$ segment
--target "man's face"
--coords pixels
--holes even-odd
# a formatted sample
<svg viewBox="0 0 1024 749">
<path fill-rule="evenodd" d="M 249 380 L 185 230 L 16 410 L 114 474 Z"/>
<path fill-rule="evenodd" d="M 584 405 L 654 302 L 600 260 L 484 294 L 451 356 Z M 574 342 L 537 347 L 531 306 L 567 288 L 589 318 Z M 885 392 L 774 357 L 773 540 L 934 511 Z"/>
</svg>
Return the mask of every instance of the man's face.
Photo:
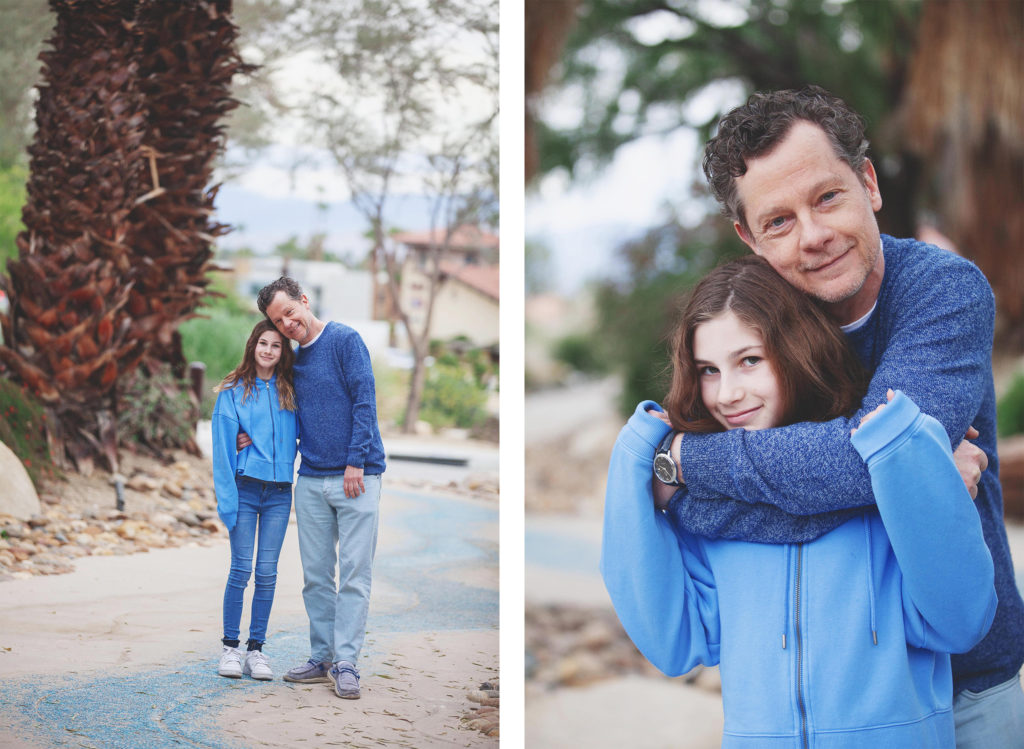
<svg viewBox="0 0 1024 749">
<path fill-rule="evenodd" d="M 298 300 L 291 299 L 285 291 L 278 291 L 266 309 L 266 316 L 284 336 L 296 341 L 301 345 L 309 341 L 312 336 L 312 314 L 309 308 L 308 298 L 304 295 Z"/>
<path fill-rule="evenodd" d="M 757 254 L 765 258 L 783 278 L 799 290 L 822 301 L 839 323 L 851 323 L 868 312 L 876 299 L 884 270 L 880 236 L 874 214 L 883 205 L 873 166 L 867 161 L 861 178 L 836 155 L 823 130 L 813 123 L 798 120 L 774 149 L 762 156 L 747 160 L 747 173 L 735 180 L 749 232 L 738 221 L 734 225 L 742 240 Z"/>
</svg>

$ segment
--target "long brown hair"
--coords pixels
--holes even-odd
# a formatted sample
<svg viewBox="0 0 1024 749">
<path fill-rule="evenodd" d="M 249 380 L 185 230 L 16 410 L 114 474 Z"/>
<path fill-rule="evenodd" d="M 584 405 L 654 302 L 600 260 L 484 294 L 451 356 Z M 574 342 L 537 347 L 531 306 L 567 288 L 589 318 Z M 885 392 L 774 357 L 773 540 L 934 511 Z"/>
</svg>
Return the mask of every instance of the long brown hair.
<svg viewBox="0 0 1024 749">
<path fill-rule="evenodd" d="M 241 363 L 213 390 L 216 392 L 231 389 L 241 382 L 244 386 L 242 397 L 243 404 L 251 397 L 255 386 L 256 372 L 255 349 L 260 336 L 266 332 L 272 332 L 279 336 L 282 344 L 281 357 L 275 367 L 279 404 L 282 409 L 295 411 L 295 403 L 293 384 L 293 368 L 295 356 L 289 341 L 269 320 L 263 319 L 255 325 L 247 341 Z"/>
<path fill-rule="evenodd" d="M 675 429 L 686 432 L 716 432 L 724 429 L 703 404 L 699 372 L 694 362 L 693 340 L 696 327 L 730 309 L 742 322 L 760 333 L 768 362 L 778 381 L 783 400 L 783 418 L 778 426 L 803 421 L 824 421 L 852 413 L 859 405 L 867 386 L 866 373 L 838 326 L 810 299 L 787 283 L 760 257 L 749 255 L 718 267 L 698 283 L 689 297 L 674 335 L 672 384 L 665 400 L 666 410 Z"/>
</svg>

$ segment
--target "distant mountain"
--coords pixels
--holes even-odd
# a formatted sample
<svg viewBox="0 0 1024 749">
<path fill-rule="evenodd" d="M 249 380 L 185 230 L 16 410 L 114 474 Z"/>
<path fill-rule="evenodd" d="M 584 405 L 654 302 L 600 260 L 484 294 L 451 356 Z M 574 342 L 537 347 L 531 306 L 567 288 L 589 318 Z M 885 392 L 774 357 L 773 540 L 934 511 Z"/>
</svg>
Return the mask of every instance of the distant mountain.
<svg viewBox="0 0 1024 749">
<path fill-rule="evenodd" d="M 316 233 L 323 232 L 328 235 L 327 248 L 338 255 L 366 253 L 367 245 L 365 235 L 370 226 L 350 202 L 327 203 L 326 209 L 321 209 L 318 202 L 297 197 L 276 198 L 226 182 L 220 189 L 215 202 L 215 221 L 234 227 L 232 231 L 221 239 L 219 244 L 226 249 L 250 248 L 260 254 L 269 252 L 278 244 L 295 235 L 301 242 Z M 391 227 L 406 230 L 421 230 L 429 227 L 429 200 L 423 196 L 408 195 L 394 197 L 387 220 Z"/>
</svg>

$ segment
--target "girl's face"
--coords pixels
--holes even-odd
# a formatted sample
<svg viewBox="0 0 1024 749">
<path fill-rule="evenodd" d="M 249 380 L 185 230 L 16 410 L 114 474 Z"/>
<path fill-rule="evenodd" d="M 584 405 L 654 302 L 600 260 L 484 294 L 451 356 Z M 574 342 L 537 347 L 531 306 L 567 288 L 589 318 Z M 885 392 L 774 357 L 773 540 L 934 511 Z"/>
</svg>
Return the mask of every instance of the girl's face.
<svg viewBox="0 0 1024 749">
<path fill-rule="evenodd" d="M 281 335 L 271 330 L 261 333 L 257 341 L 254 352 L 255 362 L 257 368 L 265 372 L 272 372 L 281 358 L 283 341 Z"/>
<path fill-rule="evenodd" d="M 763 340 L 758 331 L 742 322 L 730 309 L 697 326 L 693 336 L 693 353 L 700 382 L 703 403 L 715 419 L 728 430 L 739 428 L 757 430 L 778 426 L 784 416 L 783 396 L 775 373 L 766 355 Z"/>
</svg>

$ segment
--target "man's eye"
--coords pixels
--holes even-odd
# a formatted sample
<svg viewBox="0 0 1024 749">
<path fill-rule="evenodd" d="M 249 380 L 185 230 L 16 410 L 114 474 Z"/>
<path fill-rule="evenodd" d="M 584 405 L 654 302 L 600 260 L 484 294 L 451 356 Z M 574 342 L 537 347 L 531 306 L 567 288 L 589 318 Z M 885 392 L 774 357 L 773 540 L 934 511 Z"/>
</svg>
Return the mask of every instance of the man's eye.
<svg viewBox="0 0 1024 749">
<path fill-rule="evenodd" d="M 784 225 L 785 221 L 784 217 L 775 217 L 768 222 L 769 228 L 778 228 Z"/>
<path fill-rule="evenodd" d="M 834 190 L 825 193 L 821 198 L 822 202 L 826 202 L 832 200 L 838 193 Z"/>
</svg>

